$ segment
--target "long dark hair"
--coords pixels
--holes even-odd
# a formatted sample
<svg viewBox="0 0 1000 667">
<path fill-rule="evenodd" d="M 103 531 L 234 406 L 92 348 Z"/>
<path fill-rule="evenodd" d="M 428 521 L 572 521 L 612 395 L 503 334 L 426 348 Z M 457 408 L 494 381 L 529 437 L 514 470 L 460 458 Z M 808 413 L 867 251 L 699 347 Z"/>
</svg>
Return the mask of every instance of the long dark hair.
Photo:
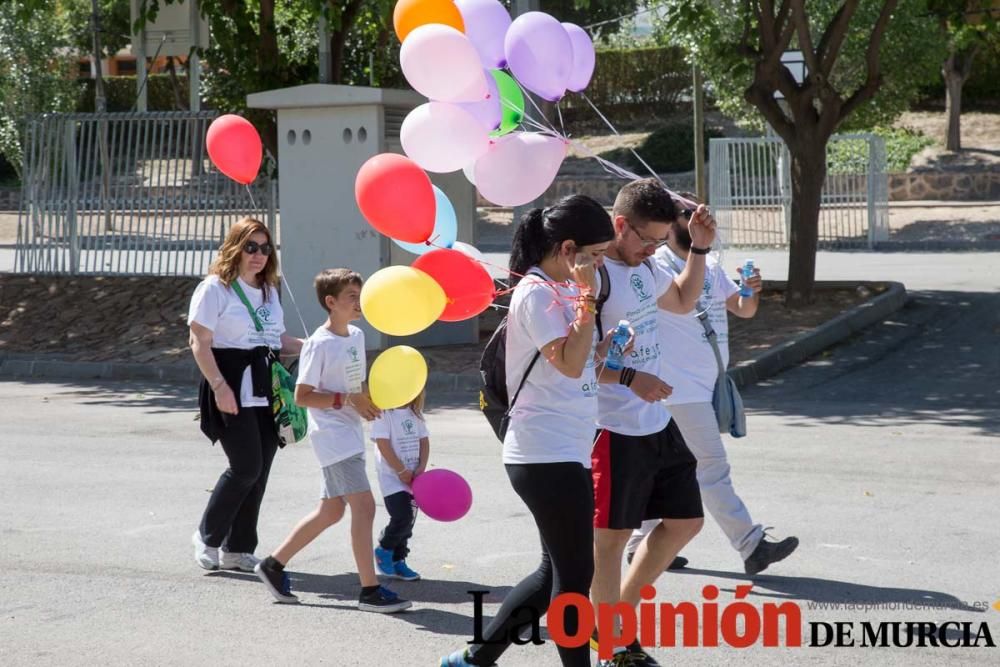
<svg viewBox="0 0 1000 667">
<path fill-rule="evenodd" d="M 571 240 L 578 246 L 590 245 L 611 241 L 614 237 L 614 230 L 610 216 L 604 208 L 593 199 L 584 195 L 571 195 L 544 209 L 532 209 L 522 219 L 514 235 L 509 263 L 511 282 L 515 282 L 531 267 L 537 265 L 546 257 L 554 253 L 564 241 Z"/>
</svg>

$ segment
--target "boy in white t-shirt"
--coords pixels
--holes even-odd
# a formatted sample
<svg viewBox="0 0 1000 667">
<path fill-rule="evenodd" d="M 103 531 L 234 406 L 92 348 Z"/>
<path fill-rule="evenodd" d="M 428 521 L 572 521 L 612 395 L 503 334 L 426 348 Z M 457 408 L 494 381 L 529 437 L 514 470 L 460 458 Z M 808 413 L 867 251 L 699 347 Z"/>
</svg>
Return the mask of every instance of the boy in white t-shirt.
<svg viewBox="0 0 1000 667">
<path fill-rule="evenodd" d="M 416 518 L 416 507 L 411 487 L 412 481 L 426 470 L 429 454 L 429 436 L 423 416 L 425 394 L 423 391 L 405 407 L 383 411 L 383 415 L 372 422 L 371 438 L 376 444 L 376 465 L 380 488 L 390 520 L 380 535 L 379 543 L 374 552 L 376 566 L 380 573 L 393 578 L 411 581 L 420 580 L 420 575 L 408 567 L 405 560 L 409 552 L 408 545 Z"/>
<path fill-rule="evenodd" d="M 360 275 L 347 269 L 327 269 L 314 279 L 318 299 L 329 315 L 327 321 L 307 339 L 302 349 L 295 398 L 296 403 L 307 408 L 309 420 L 309 436 L 323 474 L 323 488 L 319 507 L 300 521 L 279 548 L 257 565 L 255 571 L 279 603 L 298 603 L 298 598 L 291 593 L 289 579 L 284 569 L 291 558 L 328 528 L 341 520 L 348 505 L 351 510 L 351 539 L 362 587 L 358 605 L 360 610 L 384 613 L 398 612 L 410 607 L 412 603 L 379 585 L 371 554 L 375 505 L 365 469 L 363 419 L 370 420 L 380 417 L 380 412 L 370 399 L 365 382 L 366 364 L 364 333 L 349 323 L 361 317 L 360 294 L 363 283 Z"/>
</svg>

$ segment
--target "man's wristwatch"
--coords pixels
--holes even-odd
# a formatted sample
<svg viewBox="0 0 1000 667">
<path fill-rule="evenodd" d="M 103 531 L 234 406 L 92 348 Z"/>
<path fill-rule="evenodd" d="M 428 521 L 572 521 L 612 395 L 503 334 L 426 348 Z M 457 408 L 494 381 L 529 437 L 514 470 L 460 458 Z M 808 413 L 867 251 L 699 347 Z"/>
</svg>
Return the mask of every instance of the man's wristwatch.
<svg viewBox="0 0 1000 667">
<path fill-rule="evenodd" d="M 705 248 L 701 248 L 691 247 L 690 252 L 694 254 L 701 255 L 706 255 L 710 253 L 712 247 Z"/>
<path fill-rule="evenodd" d="M 343 404 L 343 399 L 344 395 L 338 391 L 333 394 L 332 408 L 338 410 L 342 408 Z"/>
</svg>

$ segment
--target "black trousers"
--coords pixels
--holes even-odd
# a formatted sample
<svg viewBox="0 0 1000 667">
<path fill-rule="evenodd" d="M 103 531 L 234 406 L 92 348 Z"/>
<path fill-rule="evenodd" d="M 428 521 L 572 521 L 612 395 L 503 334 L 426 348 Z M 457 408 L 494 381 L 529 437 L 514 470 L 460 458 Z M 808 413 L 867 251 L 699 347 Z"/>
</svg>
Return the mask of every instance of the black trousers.
<svg viewBox="0 0 1000 667">
<path fill-rule="evenodd" d="M 239 414 L 228 418 L 226 429 L 220 440 L 230 465 L 221 475 L 206 506 L 200 525 L 201 534 L 206 546 L 222 547 L 227 551 L 237 553 L 253 553 L 258 545 L 257 526 L 259 512 L 274 455 L 278 447 L 278 439 L 270 408 L 266 407 L 240 408 Z"/>
<path fill-rule="evenodd" d="M 393 561 L 405 560 L 409 552 L 408 541 L 411 537 L 416 518 L 416 506 L 412 495 L 404 490 L 384 497 L 385 505 L 391 519 L 380 535 L 379 545 L 384 549 L 393 551 Z"/>
<path fill-rule="evenodd" d="M 534 517 L 541 539 L 541 561 L 537 569 L 521 581 L 509 594 L 484 632 L 485 643 L 470 649 L 472 661 L 478 665 L 491 665 L 502 655 L 521 631 L 529 628 L 532 617 L 519 608 L 534 608 L 540 618 L 547 611 L 552 598 L 562 593 L 578 593 L 588 598 L 594 571 L 593 544 L 593 489 L 590 471 L 579 463 L 556 463 L 505 465 L 513 487 Z M 563 666 L 591 667 L 589 643 L 577 648 L 557 648 Z M 564 622 L 567 633 L 573 636 L 578 631 L 574 607 L 569 607 Z M 528 650 L 545 650 L 532 646 Z M 541 658 L 538 664 L 548 664 Z"/>
</svg>

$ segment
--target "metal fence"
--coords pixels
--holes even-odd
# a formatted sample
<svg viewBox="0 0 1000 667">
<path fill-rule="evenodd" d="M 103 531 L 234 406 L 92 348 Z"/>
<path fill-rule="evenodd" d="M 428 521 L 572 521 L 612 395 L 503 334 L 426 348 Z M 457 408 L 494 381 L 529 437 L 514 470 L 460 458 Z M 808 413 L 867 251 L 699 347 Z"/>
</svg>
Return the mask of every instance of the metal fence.
<svg viewBox="0 0 1000 667">
<path fill-rule="evenodd" d="M 249 188 L 233 182 L 209 165 L 204 138 L 216 112 L 179 112 L 80 114 L 47 114 L 29 118 L 14 270 L 21 273 L 128 275 L 204 275 L 230 225 L 247 214 L 265 220 L 277 240 L 276 185 L 263 176 Z"/>
<path fill-rule="evenodd" d="M 791 220 L 791 194 L 790 155 L 783 141 L 776 137 L 710 139 L 709 187 L 710 198 L 723 241 L 727 246 L 785 246 L 789 243 Z M 835 135 L 828 144 L 828 171 L 822 194 L 818 238 L 821 247 L 869 247 L 888 238 L 888 185 L 884 139 L 871 134 Z"/>
</svg>

